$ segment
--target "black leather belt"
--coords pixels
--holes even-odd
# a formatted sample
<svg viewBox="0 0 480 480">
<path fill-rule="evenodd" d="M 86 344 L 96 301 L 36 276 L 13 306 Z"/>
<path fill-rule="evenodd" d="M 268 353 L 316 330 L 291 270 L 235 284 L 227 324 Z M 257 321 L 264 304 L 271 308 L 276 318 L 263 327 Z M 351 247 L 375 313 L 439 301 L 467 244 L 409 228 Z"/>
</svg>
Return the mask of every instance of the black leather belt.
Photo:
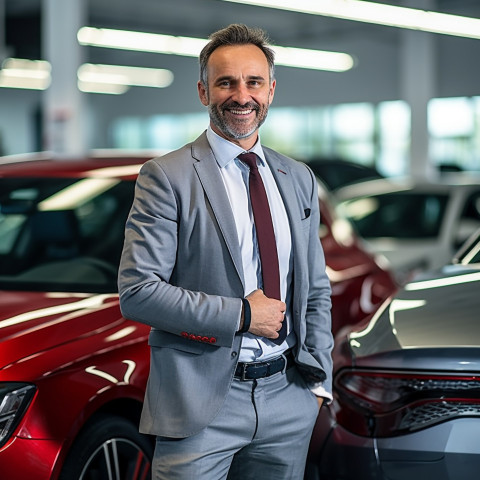
<svg viewBox="0 0 480 480">
<path fill-rule="evenodd" d="M 294 365 L 294 359 L 291 350 L 289 350 L 282 355 L 266 361 L 260 362 L 239 362 L 237 365 L 234 376 L 242 380 L 242 381 L 251 380 L 268 377 Z"/>
</svg>

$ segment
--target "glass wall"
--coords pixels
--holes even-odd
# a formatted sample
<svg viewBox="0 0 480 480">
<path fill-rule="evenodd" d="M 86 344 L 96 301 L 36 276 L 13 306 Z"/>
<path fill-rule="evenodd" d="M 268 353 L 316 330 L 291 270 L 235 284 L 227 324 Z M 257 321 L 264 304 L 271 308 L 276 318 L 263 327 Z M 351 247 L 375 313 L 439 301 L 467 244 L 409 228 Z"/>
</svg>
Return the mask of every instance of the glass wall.
<svg viewBox="0 0 480 480">
<path fill-rule="evenodd" d="M 411 126 L 409 105 L 402 101 L 389 101 L 376 104 L 362 103 L 315 107 L 291 108 L 271 108 L 268 119 L 261 129 L 262 143 L 283 153 L 307 162 L 314 159 L 342 159 L 368 166 L 373 166 L 385 176 L 396 176 L 408 173 Z M 428 124 L 430 136 L 431 163 L 443 169 L 457 169 L 480 170 L 480 97 L 432 99 L 428 108 Z M 112 130 L 112 145 L 117 148 L 142 148 L 172 150 L 196 138 L 208 125 L 208 116 L 205 112 L 185 115 L 161 115 L 145 118 L 120 118 L 114 124 Z"/>
<path fill-rule="evenodd" d="M 480 97 L 461 97 L 453 98 L 434 99 L 430 101 L 428 109 L 428 117 L 430 137 L 430 146 L 431 156 L 434 164 L 445 170 L 480 170 Z"/>
</svg>

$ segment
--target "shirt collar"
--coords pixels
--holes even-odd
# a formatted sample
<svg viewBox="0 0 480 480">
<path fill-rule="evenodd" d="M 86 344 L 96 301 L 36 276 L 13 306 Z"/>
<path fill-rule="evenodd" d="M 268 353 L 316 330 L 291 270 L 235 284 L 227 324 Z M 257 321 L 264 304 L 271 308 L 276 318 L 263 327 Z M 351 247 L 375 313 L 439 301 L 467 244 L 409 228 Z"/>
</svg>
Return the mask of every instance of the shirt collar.
<svg viewBox="0 0 480 480">
<path fill-rule="evenodd" d="M 240 154 L 246 151 L 239 146 L 221 137 L 211 129 L 211 125 L 207 127 L 207 138 L 219 166 L 221 168 L 225 167 L 228 163 L 236 158 Z M 265 155 L 261 146 L 260 139 L 258 137 L 256 144 L 248 151 L 255 153 L 260 158 L 262 165 L 266 164 Z"/>
</svg>

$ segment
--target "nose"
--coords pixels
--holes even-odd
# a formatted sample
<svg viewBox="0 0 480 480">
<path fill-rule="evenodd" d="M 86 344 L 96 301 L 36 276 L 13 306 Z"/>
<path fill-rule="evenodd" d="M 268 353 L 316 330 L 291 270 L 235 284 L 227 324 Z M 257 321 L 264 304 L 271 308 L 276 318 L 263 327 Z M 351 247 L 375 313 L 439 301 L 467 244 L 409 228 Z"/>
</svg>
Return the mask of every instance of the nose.
<svg viewBox="0 0 480 480">
<path fill-rule="evenodd" d="M 232 95 L 232 99 L 240 105 L 243 105 L 249 102 L 251 98 L 250 92 L 249 92 L 247 84 L 243 82 L 239 82 L 236 86 L 234 91 Z"/>
</svg>

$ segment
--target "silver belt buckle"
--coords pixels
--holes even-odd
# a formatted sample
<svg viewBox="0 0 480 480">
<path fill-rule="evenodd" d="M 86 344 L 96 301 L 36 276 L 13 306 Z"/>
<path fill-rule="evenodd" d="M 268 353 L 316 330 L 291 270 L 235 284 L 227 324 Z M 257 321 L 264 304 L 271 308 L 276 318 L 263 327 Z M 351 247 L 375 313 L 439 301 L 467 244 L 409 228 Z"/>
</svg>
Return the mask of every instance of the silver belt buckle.
<svg viewBox="0 0 480 480">
<path fill-rule="evenodd" d="M 241 380 L 241 381 L 245 381 L 250 380 L 246 378 L 246 374 L 248 366 L 248 364 L 246 361 L 243 365 L 242 369 Z"/>
</svg>

